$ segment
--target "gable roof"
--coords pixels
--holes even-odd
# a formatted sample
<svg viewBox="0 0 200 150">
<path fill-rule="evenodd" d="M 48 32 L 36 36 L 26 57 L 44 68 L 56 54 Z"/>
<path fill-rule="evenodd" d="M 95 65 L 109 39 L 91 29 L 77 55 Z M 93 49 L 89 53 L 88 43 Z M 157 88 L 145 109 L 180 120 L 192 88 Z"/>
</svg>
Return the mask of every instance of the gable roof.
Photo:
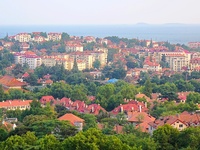
<svg viewBox="0 0 200 150">
<path fill-rule="evenodd" d="M 42 96 L 41 100 L 40 98 L 40 103 L 44 104 L 48 103 L 52 101 L 56 101 L 55 100 L 53 96 Z"/>
<path fill-rule="evenodd" d="M 5 75 L 6 76 L 2 76 L 0 79 L 0 84 L 4 85 L 2 86 L 10 87 L 14 87 L 28 85 L 24 82 L 21 82 L 19 81 L 15 78 L 11 76 Z"/>
<path fill-rule="evenodd" d="M 128 121 L 131 122 L 139 122 L 139 116 L 142 116 L 143 117 L 141 121 L 142 122 L 147 122 L 148 123 L 153 121 L 156 119 L 154 117 L 150 115 L 145 112 L 128 112 Z"/>
<path fill-rule="evenodd" d="M 84 120 L 80 118 L 79 117 L 72 114 L 72 113 L 68 113 L 64 115 L 57 119 L 60 120 L 68 121 L 73 125 L 77 122 L 82 122 L 83 124 Z"/>
<path fill-rule="evenodd" d="M 9 100 L 1 102 L 0 103 L 0 108 L 5 107 L 15 106 L 14 107 L 20 106 L 31 105 L 29 104 L 33 101 L 31 100 Z"/>
<path fill-rule="evenodd" d="M 170 124 L 170 125 L 177 121 L 177 120 L 181 122 L 187 126 L 191 126 L 196 125 L 200 123 L 200 114 L 198 113 L 190 113 L 186 111 L 185 111 L 180 114 L 175 115 L 171 116 L 161 117 L 161 118 L 154 121 L 155 122 L 150 122 L 149 125 L 155 128 L 158 128 L 156 127 L 161 126 L 165 124 Z"/>
</svg>

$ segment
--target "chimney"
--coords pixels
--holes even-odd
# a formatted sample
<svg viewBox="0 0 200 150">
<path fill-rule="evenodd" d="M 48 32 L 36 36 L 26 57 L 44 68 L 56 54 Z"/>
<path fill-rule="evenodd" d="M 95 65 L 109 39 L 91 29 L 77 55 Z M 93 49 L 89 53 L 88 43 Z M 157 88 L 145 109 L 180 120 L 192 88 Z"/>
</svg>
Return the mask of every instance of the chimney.
<svg viewBox="0 0 200 150">
<path fill-rule="evenodd" d="M 140 104 L 139 107 L 139 112 L 142 112 L 142 108 Z"/>
<path fill-rule="evenodd" d="M 76 108 L 77 110 L 79 107 L 78 102 Z"/>
<path fill-rule="evenodd" d="M 123 108 L 122 104 L 120 104 L 121 108 L 121 112 L 123 112 Z"/>
<path fill-rule="evenodd" d="M 134 107 L 132 107 L 131 110 L 134 111 Z"/>
<path fill-rule="evenodd" d="M 92 110 L 91 110 L 93 114 L 94 110 L 94 106 L 92 106 Z"/>
<path fill-rule="evenodd" d="M 11 103 L 11 101 L 9 100 L 10 105 Z"/>
<path fill-rule="evenodd" d="M 147 102 L 145 102 L 145 106 L 147 109 Z"/>
</svg>

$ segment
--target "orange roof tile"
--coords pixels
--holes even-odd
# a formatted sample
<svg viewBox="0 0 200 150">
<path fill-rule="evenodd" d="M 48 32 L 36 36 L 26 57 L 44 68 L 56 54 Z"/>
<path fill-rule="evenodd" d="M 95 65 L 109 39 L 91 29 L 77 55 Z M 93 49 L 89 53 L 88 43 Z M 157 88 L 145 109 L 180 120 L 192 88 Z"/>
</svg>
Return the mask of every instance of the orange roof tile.
<svg viewBox="0 0 200 150">
<path fill-rule="evenodd" d="M 68 113 L 64 115 L 57 119 L 59 120 L 70 121 L 70 123 L 74 125 L 76 122 L 84 122 L 84 120 L 76 116 L 71 113 Z"/>
<path fill-rule="evenodd" d="M 28 85 L 24 82 L 21 82 L 19 81 L 15 78 L 11 76 L 6 75 L 6 76 L 1 77 L 0 80 L 0 84 L 1 84 L 8 87 L 14 87 Z"/>
<path fill-rule="evenodd" d="M 33 101 L 31 100 L 22 100 L 18 99 L 20 100 L 9 100 L 2 102 L 0 102 L 0 108 L 5 107 L 6 107 L 15 106 L 13 107 L 22 106 L 28 105 Z"/>
</svg>

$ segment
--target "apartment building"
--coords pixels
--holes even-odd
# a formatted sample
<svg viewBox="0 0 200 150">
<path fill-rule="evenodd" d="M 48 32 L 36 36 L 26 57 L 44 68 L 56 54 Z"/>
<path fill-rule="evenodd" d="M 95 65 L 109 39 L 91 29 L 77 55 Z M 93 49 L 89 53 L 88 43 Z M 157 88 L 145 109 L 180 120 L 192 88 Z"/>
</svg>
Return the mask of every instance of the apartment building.
<svg viewBox="0 0 200 150">
<path fill-rule="evenodd" d="M 93 56 L 92 56 L 90 51 L 86 51 L 82 52 L 76 52 L 70 53 L 70 56 L 68 56 L 72 59 L 80 60 L 85 62 L 85 68 L 88 68 L 89 69 L 93 67 L 93 61 L 94 63 L 93 58 Z"/>
<path fill-rule="evenodd" d="M 179 52 L 158 52 L 158 54 L 156 54 L 156 61 L 159 62 L 160 62 L 163 56 L 164 55 L 165 55 L 166 61 L 167 62 L 169 63 L 170 69 L 174 70 L 174 71 L 178 72 L 183 70 L 183 67 L 188 67 L 190 66 L 191 54 L 191 53 L 184 51 L 179 51 L 181 52 L 177 51 Z"/>
<path fill-rule="evenodd" d="M 192 58 L 190 61 L 190 67 L 191 71 L 196 70 L 198 67 L 199 69 L 200 63 L 200 57 L 196 57 L 198 58 Z"/>
<path fill-rule="evenodd" d="M 26 52 L 24 53 L 16 53 L 14 54 L 15 64 L 22 64 L 20 65 L 24 66 L 24 64 L 28 64 L 28 65 L 30 69 L 34 69 L 42 64 L 42 60 L 41 57 L 40 57 L 33 53 Z"/>
<path fill-rule="evenodd" d="M 42 57 L 42 65 L 43 63 L 46 67 L 47 66 L 51 67 L 57 65 L 55 64 L 62 65 L 63 65 L 65 69 L 70 70 L 73 68 L 73 59 L 68 58 L 68 56 L 66 55 L 61 56 L 57 55 L 58 56 L 46 56 Z"/>
<path fill-rule="evenodd" d="M 104 67 L 107 63 L 107 53 L 106 53 L 102 51 L 91 51 L 91 55 L 93 56 L 93 63 L 95 60 L 99 60 L 101 63 L 101 67 Z"/>
<path fill-rule="evenodd" d="M 29 42 L 31 39 L 31 35 L 27 33 L 20 33 L 16 35 L 15 34 L 14 38 L 16 41 L 23 42 Z"/>
<path fill-rule="evenodd" d="M 40 35 L 34 37 L 33 36 L 32 41 L 39 43 L 41 43 L 47 41 L 47 39 L 42 36 L 38 36 Z"/>
<path fill-rule="evenodd" d="M 200 48 L 200 42 L 189 42 L 188 44 L 189 48 L 194 48 L 192 49 Z"/>
<path fill-rule="evenodd" d="M 50 42 L 50 40 L 55 41 L 60 41 L 62 37 L 62 34 L 60 33 L 49 33 L 47 34 L 47 38 Z"/>
<path fill-rule="evenodd" d="M 67 43 L 66 46 L 65 50 L 66 48 L 66 52 L 74 52 L 78 51 L 83 52 L 83 46 L 81 44 L 75 43 Z"/>
</svg>

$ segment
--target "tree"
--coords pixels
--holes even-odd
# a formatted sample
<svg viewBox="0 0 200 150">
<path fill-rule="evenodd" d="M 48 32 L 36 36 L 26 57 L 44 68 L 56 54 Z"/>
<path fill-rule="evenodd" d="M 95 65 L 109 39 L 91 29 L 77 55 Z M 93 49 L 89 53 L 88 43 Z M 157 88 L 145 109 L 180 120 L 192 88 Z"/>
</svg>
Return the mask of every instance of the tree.
<svg viewBox="0 0 200 150">
<path fill-rule="evenodd" d="M 186 103 L 191 103 L 191 102 L 195 104 L 198 103 L 200 103 L 200 94 L 195 92 L 193 93 L 191 93 L 187 96 Z"/>
<path fill-rule="evenodd" d="M 16 136 L 12 136 L 7 139 L 7 140 L 3 142 L 2 147 L 3 150 L 20 150 L 24 149 L 27 145 L 24 140 L 21 136 L 15 135 Z"/>
<path fill-rule="evenodd" d="M 40 32 L 40 35 L 46 38 L 47 38 L 47 33 L 45 32 Z"/>
<path fill-rule="evenodd" d="M 53 83 L 51 87 L 50 86 L 51 95 L 56 98 L 60 98 L 60 99 L 64 97 L 68 97 L 69 98 L 71 97 L 72 89 L 70 85 L 62 82 L 55 82 L 57 83 Z"/>
<path fill-rule="evenodd" d="M 82 84 L 82 86 L 76 85 L 74 86 L 71 94 L 71 99 L 75 101 L 76 100 L 87 101 L 88 99 L 86 93 L 88 93 L 84 91 L 85 86 Z"/>
<path fill-rule="evenodd" d="M 89 129 L 92 128 L 97 128 L 97 119 L 94 115 L 90 114 L 83 114 L 82 116 L 81 114 L 81 119 L 82 117 L 85 121 L 85 124 L 83 128 L 84 131 Z"/>
<path fill-rule="evenodd" d="M 93 67 L 99 69 L 101 65 L 101 64 L 99 60 L 95 60 L 93 63 Z"/>
<path fill-rule="evenodd" d="M 199 144 L 200 138 L 200 127 L 190 127 L 188 128 L 187 128 L 181 132 L 180 133 L 178 138 L 178 142 L 179 148 L 187 148 L 189 147 L 194 150 L 197 149 L 199 149 L 200 147 L 200 142 Z"/>
<path fill-rule="evenodd" d="M 161 93 L 163 98 L 168 98 L 170 100 L 177 100 L 178 95 L 176 94 L 178 90 L 177 89 L 177 88 L 174 83 L 167 83 L 169 82 L 166 83 L 162 85 L 158 88 L 158 92 L 160 92 Z"/>
<path fill-rule="evenodd" d="M 108 54 L 107 58 L 108 62 L 112 62 L 113 60 L 114 53 L 115 54 L 119 52 L 119 50 L 117 49 L 108 49 Z"/>
<path fill-rule="evenodd" d="M 71 72 L 76 73 L 80 72 L 79 71 L 76 59 L 74 59 L 73 67 L 71 71 Z"/>
<path fill-rule="evenodd" d="M 125 85 L 121 87 L 120 86 L 120 91 L 119 92 L 122 96 L 123 98 L 130 99 L 134 99 L 136 94 L 138 93 L 138 90 L 137 89 L 134 85 L 128 84 L 126 85 Z"/>
<path fill-rule="evenodd" d="M 90 42 L 92 43 L 86 43 L 83 48 L 85 50 L 93 50 L 95 45 L 95 42 Z"/>
<path fill-rule="evenodd" d="M 148 78 L 145 83 L 144 86 L 143 93 L 147 96 L 151 98 L 152 91 L 152 87 L 150 79 Z"/>
<path fill-rule="evenodd" d="M 31 73 L 29 73 L 29 75 L 26 79 L 25 77 L 25 81 L 31 85 L 32 86 L 34 86 L 38 84 L 37 81 L 37 76 L 35 74 Z"/>
<path fill-rule="evenodd" d="M 26 144 L 34 146 L 35 145 L 36 145 L 37 140 L 38 140 L 34 133 L 29 131 L 27 132 L 25 133 L 27 134 L 24 134 L 21 136 L 24 140 Z"/>
<path fill-rule="evenodd" d="M 191 83 L 188 82 L 181 79 L 182 80 L 179 80 L 175 81 L 175 84 L 176 86 L 179 91 L 194 91 L 195 88 L 194 87 Z"/>
<path fill-rule="evenodd" d="M 60 53 L 65 53 L 66 52 L 65 45 L 62 44 L 60 47 L 58 47 L 57 51 Z"/>
<path fill-rule="evenodd" d="M 115 90 L 115 86 L 112 84 L 107 84 L 103 86 L 101 86 L 99 87 L 97 91 L 98 91 L 97 96 L 97 103 L 99 102 L 102 107 L 106 109 L 108 106 L 108 102 L 109 98 L 113 95 Z"/>
<path fill-rule="evenodd" d="M 9 98 L 12 99 L 23 99 L 24 98 L 24 94 L 22 90 L 18 89 L 9 89 L 8 93 L 9 91 Z"/>
<path fill-rule="evenodd" d="M 130 61 L 129 60 L 126 64 L 128 68 L 137 68 L 138 67 L 138 63 Z"/>
<path fill-rule="evenodd" d="M 5 130 L 1 128 L 0 129 L 0 142 L 5 140 L 8 136 L 8 132 Z"/>
<path fill-rule="evenodd" d="M 4 100 L 4 91 L 2 85 L 0 85 L 0 102 Z"/>
<path fill-rule="evenodd" d="M 39 121 L 48 120 L 49 119 L 48 116 L 44 115 L 31 115 L 33 114 L 26 116 L 23 120 L 23 124 L 26 126 L 30 126 L 34 123 Z"/>
<path fill-rule="evenodd" d="M 153 138 L 157 143 L 158 141 L 159 145 L 158 149 L 163 150 L 172 150 L 177 149 L 178 139 L 179 134 L 180 134 L 178 130 L 167 124 L 164 124 L 166 125 L 160 127 L 156 130 L 153 133 Z"/>
<path fill-rule="evenodd" d="M 55 136 L 51 135 L 46 135 L 45 137 L 41 138 L 38 142 L 39 146 L 40 144 L 40 149 L 43 150 L 60 150 L 61 148 L 60 143 L 56 138 Z"/>
<path fill-rule="evenodd" d="M 77 129 L 68 122 L 67 121 L 51 120 L 44 120 L 42 121 L 34 122 L 30 127 L 33 132 L 35 132 L 35 133 L 37 137 L 44 137 L 45 135 L 52 134 L 58 139 L 61 140 L 63 140 L 68 137 L 71 136 L 75 135 L 77 133 Z M 44 129 L 45 127 L 45 131 Z"/>
<path fill-rule="evenodd" d="M 69 40 L 70 38 L 69 34 L 68 34 L 64 32 L 63 32 L 61 36 L 63 41 Z"/>
<path fill-rule="evenodd" d="M 126 75 L 126 71 L 125 70 L 121 68 L 122 69 L 115 69 L 112 74 L 112 78 L 120 79 L 124 79 Z"/>
<path fill-rule="evenodd" d="M 21 64 L 15 64 L 17 65 L 13 68 L 12 72 L 14 75 L 15 76 L 22 76 L 23 73 L 24 75 L 24 70 Z"/>
</svg>

